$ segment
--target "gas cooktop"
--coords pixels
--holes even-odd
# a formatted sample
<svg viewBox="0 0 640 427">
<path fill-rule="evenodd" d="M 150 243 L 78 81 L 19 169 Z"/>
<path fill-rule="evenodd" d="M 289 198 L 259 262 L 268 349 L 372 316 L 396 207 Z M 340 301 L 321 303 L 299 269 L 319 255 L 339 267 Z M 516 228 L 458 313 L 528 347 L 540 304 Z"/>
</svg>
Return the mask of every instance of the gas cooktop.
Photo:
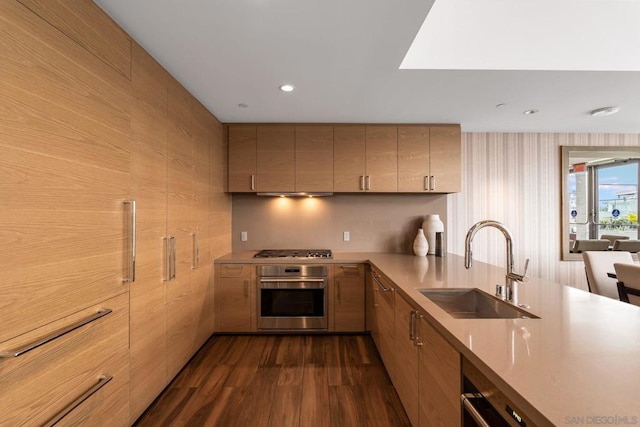
<svg viewBox="0 0 640 427">
<path fill-rule="evenodd" d="M 332 254 L 331 250 L 325 249 L 267 249 L 261 251 L 254 255 L 254 258 L 325 258 L 330 259 L 332 258 Z"/>
</svg>

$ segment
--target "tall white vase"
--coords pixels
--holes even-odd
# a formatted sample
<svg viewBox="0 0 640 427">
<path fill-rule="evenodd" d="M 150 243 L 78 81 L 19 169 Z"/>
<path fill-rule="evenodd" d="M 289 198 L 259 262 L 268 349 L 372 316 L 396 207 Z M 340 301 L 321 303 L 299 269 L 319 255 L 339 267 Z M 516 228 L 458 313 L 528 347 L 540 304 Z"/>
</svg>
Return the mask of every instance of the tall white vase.
<svg viewBox="0 0 640 427">
<path fill-rule="evenodd" d="M 428 246 L 428 254 L 435 254 L 436 244 L 436 232 L 444 232 L 444 224 L 440 219 L 439 215 L 435 214 L 427 215 L 422 225 L 427 240 Z"/>
<path fill-rule="evenodd" d="M 420 228 L 414 240 L 413 247 L 414 254 L 417 256 L 426 256 L 428 251 L 428 243 L 425 235 L 422 228 Z"/>
</svg>

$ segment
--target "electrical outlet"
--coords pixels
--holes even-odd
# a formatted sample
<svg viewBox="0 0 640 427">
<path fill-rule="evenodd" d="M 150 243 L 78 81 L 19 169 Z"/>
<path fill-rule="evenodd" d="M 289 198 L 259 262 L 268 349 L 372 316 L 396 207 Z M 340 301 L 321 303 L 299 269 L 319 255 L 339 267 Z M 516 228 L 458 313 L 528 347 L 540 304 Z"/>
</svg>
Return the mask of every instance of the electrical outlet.
<svg viewBox="0 0 640 427">
<path fill-rule="evenodd" d="M 343 234 L 343 240 L 346 242 L 350 241 L 350 232 L 348 231 L 344 231 Z"/>
<path fill-rule="evenodd" d="M 242 231 L 241 234 L 241 241 L 244 242 L 248 241 L 248 233 L 246 231 Z"/>
</svg>

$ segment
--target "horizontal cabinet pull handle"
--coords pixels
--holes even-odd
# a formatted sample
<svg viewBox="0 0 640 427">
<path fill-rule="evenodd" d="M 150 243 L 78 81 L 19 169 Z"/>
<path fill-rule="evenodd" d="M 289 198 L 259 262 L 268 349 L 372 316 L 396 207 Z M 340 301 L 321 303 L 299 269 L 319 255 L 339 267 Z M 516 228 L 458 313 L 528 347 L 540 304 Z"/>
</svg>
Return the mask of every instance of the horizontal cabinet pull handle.
<svg viewBox="0 0 640 427">
<path fill-rule="evenodd" d="M 327 279 L 321 278 L 260 278 L 260 282 L 270 283 L 281 282 L 323 282 Z"/>
<path fill-rule="evenodd" d="M 48 422 L 43 427 L 51 427 L 58 423 L 62 419 L 82 403 L 94 394 L 108 383 L 114 377 L 107 375 L 102 375 L 97 383 L 71 403 Z"/>
<path fill-rule="evenodd" d="M 26 345 L 23 347 L 15 350 L 5 351 L 0 351 L 0 358 L 11 358 L 18 357 L 32 350 L 56 339 L 70 332 L 96 320 L 112 312 L 112 309 L 101 309 L 96 313 L 67 327 L 60 329 L 41 339 Z"/>
<path fill-rule="evenodd" d="M 375 275 L 372 276 L 377 285 L 382 289 L 383 292 L 389 292 L 393 291 L 393 288 L 390 287 L 388 288 L 383 285 Z"/>
</svg>

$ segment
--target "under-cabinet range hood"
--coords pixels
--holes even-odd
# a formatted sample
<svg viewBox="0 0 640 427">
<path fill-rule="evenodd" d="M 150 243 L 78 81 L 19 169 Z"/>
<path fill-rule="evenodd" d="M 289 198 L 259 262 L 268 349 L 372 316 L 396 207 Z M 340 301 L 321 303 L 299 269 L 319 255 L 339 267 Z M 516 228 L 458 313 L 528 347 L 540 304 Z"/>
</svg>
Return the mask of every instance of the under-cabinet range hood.
<svg viewBox="0 0 640 427">
<path fill-rule="evenodd" d="M 260 196 L 271 196 L 276 197 L 274 196 L 285 197 L 320 197 L 331 196 L 334 194 L 331 192 L 258 192 L 257 195 Z"/>
</svg>

